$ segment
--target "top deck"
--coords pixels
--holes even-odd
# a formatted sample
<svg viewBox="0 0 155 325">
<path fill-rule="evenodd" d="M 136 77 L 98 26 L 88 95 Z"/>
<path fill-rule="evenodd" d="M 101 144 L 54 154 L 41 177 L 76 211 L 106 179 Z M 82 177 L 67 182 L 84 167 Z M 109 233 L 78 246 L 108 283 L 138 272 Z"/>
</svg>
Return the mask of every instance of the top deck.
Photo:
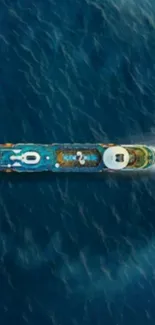
<svg viewBox="0 0 155 325">
<path fill-rule="evenodd" d="M 105 144 L 53 144 L 49 145 L 33 144 L 19 144 L 15 145 L 9 144 L 4 145 L 0 145 L 0 171 L 32 172 L 48 171 L 57 172 L 97 172 L 126 170 L 133 170 L 149 168 L 155 163 L 155 153 L 154 148 L 140 145 L 128 145 L 119 146 L 111 144 L 103 145 Z"/>
</svg>

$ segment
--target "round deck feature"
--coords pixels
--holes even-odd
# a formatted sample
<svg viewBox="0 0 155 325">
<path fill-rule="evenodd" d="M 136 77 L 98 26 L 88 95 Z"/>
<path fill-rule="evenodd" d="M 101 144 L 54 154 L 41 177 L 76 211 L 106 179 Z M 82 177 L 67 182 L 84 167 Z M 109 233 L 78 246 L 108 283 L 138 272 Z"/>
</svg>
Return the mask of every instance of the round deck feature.
<svg viewBox="0 0 155 325">
<path fill-rule="evenodd" d="M 119 146 L 113 146 L 106 149 L 103 155 L 103 161 L 106 167 L 112 170 L 120 170 L 126 167 L 128 167 L 127 166 L 129 162 L 129 154 L 127 150 L 123 147 Z"/>
<path fill-rule="evenodd" d="M 39 153 L 30 151 L 28 151 L 24 153 L 20 156 L 14 156 L 17 158 L 14 160 L 21 160 L 23 163 L 28 164 L 38 164 L 41 158 Z"/>
</svg>

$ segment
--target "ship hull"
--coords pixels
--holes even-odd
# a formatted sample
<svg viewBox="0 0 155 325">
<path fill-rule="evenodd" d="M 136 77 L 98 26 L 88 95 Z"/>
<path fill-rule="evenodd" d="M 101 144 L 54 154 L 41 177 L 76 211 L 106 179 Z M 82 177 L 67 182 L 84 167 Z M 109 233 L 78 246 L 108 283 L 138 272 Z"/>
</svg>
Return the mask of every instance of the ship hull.
<svg viewBox="0 0 155 325">
<path fill-rule="evenodd" d="M 8 144 L 0 145 L 0 171 L 9 172 L 42 172 L 46 171 L 55 172 L 73 172 L 77 173 L 80 172 L 87 173 L 112 172 L 124 171 L 122 172 L 133 171 L 141 171 L 154 168 L 155 162 L 155 148 L 143 145 L 125 145 L 103 144 L 80 144 L 53 144 L 49 145 L 35 144 Z"/>
</svg>

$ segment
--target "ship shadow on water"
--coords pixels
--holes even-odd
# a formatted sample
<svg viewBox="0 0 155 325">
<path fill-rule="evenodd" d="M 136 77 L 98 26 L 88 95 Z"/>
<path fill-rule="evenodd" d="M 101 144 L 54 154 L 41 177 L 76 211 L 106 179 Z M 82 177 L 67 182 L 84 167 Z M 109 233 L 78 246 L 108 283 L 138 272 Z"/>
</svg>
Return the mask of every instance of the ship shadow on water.
<svg viewBox="0 0 155 325">
<path fill-rule="evenodd" d="M 124 172 L 96 173 L 63 173 L 42 172 L 32 173 L 18 173 L 14 172 L 10 173 L 1 173 L 0 178 L 1 182 L 10 183 L 27 183 L 34 182 L 38 184 L 39 183 L 45 182 L 50 183 L 54 182 L 57 180 L 68 180 L 76 182 L 80 182 L 84 180 L 88 183 L 92 181 L 102 182 L 105 181 L 105 182 L 109 180 L 110 179 L 115 181 L 124 180 L 132 180 L 137 179 L 141 180 L 145 178 L 146 179 L 151 179 L 154 177 L 155 173 L 150 172 L 146 171 L 141 171 L 143 172 Z"/>
</svg>

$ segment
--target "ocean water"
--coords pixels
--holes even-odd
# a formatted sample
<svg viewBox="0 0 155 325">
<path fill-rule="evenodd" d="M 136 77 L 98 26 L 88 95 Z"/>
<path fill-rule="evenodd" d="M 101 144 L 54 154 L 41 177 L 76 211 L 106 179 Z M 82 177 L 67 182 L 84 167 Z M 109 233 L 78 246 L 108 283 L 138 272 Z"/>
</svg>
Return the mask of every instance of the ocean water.
<svg viewBox="0 0 155 325">
<path fill-rule="evenodd" d="M 155 175 L 121 177 L 93 175 L 58 175 L 46 174 L 24 175 L 0 175 L 0 325 L 16 324 L 45 325 L 120 325 L 155 324 Z M 36 143 L 69 142 L 78 142 L 155 143 L 155 4 L 153 0 L 102 0 L 13 0 L 1 0 L 0 5 L 0 142 L 32 142 Z"/>
</svg>

